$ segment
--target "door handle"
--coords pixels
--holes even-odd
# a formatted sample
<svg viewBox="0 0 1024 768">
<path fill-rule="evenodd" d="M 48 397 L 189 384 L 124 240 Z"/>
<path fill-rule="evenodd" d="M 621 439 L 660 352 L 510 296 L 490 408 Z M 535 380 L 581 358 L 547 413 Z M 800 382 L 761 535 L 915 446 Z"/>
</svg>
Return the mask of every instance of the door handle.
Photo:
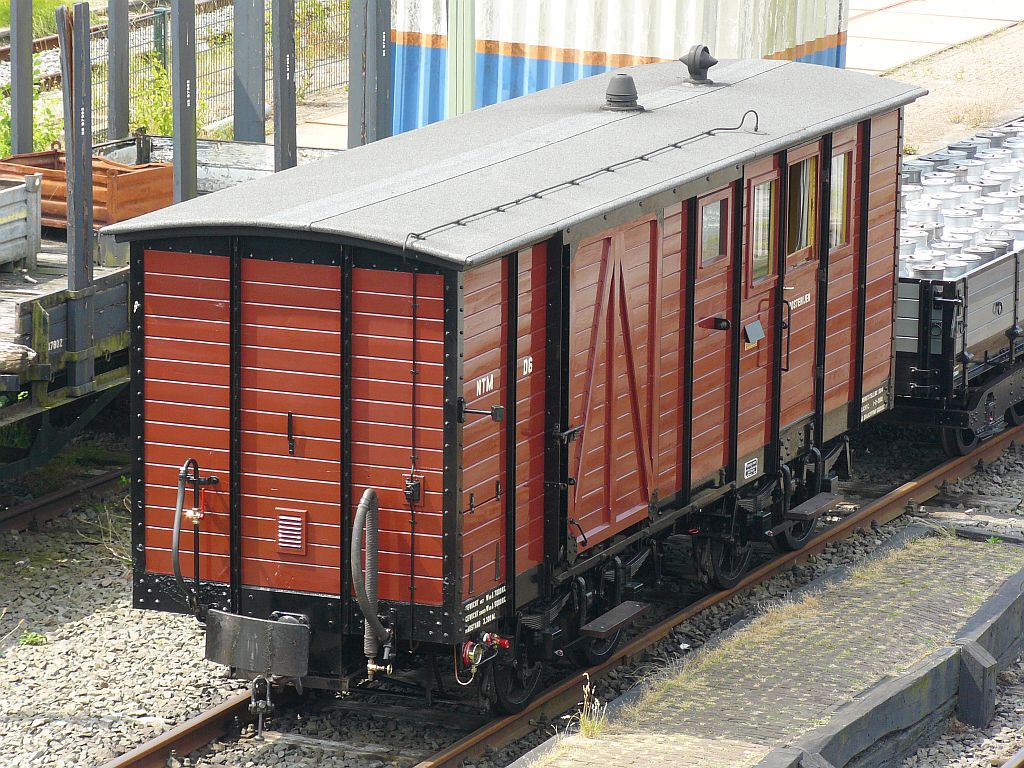
<svg viewBox="0 0 1024 768">
<path fill-rule="evenodd" d="M 783 327 L 786 331 L 786 344 L 785 363 L 781 368 L 781 372 L 788 372 L 790 368 L 791 338 L 792 306 L 789 300 L 783 298 L 782 301 L 786 308 L 786 318 L 783 322 Z"/>
<path fill-rule="evenodd" d="M 288 451 L 289 455 L 295 455 L 295 441 L 293 425 L 293 413 L 288 411 L 287 418 L 287 429 Z"/>
</svg>

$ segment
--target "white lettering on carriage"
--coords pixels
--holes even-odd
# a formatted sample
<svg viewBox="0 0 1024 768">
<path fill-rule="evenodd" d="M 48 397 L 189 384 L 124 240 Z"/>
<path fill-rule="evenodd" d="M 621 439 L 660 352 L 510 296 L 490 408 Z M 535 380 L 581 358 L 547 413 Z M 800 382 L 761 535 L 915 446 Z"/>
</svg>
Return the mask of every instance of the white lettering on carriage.
<svg viewBox="0 0 1024 768">
<path fill-rule="evenodd" d="M 477 379 L 476 384 L 476 395 L 479 396 L 492 392 L 494 389 L 494 384 L 495 374 L 491 373 Z"/>
</svg>

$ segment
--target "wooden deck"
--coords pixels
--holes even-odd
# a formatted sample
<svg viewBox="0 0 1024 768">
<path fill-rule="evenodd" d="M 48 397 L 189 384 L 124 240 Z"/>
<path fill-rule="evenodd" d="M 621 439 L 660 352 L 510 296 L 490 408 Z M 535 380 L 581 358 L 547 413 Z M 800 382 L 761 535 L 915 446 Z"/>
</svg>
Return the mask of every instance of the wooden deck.
<svg viewBox="0 0 1024 768">
<path fill-rule="evenodd" d="M 31 326 L 25 324 L 25 318 L 31 315 L 31 303 L 41 301 L 48 309 L 56 295 L 66 291 L 68 287 L 67 258 L 63 243 L 44 242 L 37 257 L 37 263 L 34 269 L 18 269 L 12 272 L 0 272 L 0 340 L 31 345 Z M 99 288 L 112 282 L 127 282 L 127 268 L 115 268 L 94 266 L 94 280 Z"/>
<path fill-rule="evenodd" d="M 31 387 L 34 399 L 50 402 L 66 365 L 67 341 L 68 270 L 65 243 L 44 239 L 35 267 L 0 272 L 0 392 L 15 392 Z M 127 317 L 128 269 L 94 266 L 93 281 L 93 352 L 99 372 L 111 358 L 126 352 L 129 342 Z"/>
</svg>

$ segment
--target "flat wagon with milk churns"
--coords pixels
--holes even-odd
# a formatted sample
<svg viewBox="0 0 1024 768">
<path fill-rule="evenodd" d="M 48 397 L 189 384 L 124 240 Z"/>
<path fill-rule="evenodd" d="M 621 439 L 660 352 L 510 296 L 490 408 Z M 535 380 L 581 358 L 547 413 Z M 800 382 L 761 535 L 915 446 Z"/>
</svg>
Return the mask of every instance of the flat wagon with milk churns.
<svg viewBox="0 0 1024 768">
<path fill-rule="evenodd" d="M 845 433 L 891 404 L 897 176 L 902 107 L 922 92 L 899 83 L 822 67 L 775 61 L 730 61 L 717 65 L 699 45 L 683 60 L 597 76 L 488 108 L 118 225 L 111 231 L 132 243 L 134 602 L 137 607 L 194 612 L 207 623 L 207 655 L 245 677 L 348 690 L 432 654 L 451 659 L 462 683 L 475 676 L 498 707 L 514 711 L 531 697 L 545 661 L 567 655 L 594 662 L 612 653 L 623 628 L 645 610 L 640 590 L 658 578 L 664 537 L 687 535 L 704 581 L 727 587 L 743 576 L 754 540 L 799 548 L 830 501 L 830 482 L 846 460 Z"/>
</svg>

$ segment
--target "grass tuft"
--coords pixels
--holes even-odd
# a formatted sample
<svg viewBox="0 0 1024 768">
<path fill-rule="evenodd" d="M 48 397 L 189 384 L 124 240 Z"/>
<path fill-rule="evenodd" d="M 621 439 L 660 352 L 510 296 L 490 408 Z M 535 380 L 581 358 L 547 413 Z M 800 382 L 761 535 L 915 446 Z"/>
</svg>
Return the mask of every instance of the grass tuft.
<svg viewBox="0 0 1024 768">
<path fill-rule="evenodd" d="M 86 541 L 95 545 L 111 559 L 125 567 L 131 566 L 131 536 L 130 501 L 126 496 L 122 503 L 123 511 L 116 504 L 100 503 L 93 507 L 96 517 L 95 521 L 89 520 L 82 521 L 87 531 L 78 531 L 79 535 Z"/>
<path fill-rule="evenodd" d="M 38 646 L 45 645 L 48 641 L 45 635 L 32 631 L 26 631 L 19 637 L 18 644 L 22 646 Z"/>
<path fill-rule="evenodd" d="M 607 712 L 607 704 L 602 702 L 596 695 L 596 687 L 591 681 L 588 673 L 584 672 L 583 698 L 579 705 L 578 711 L 569 717 L 570 725 L 576 724 L 580 736 L 590 739 L 596 738 L 602 734 L 608 725 Z"/>
</svg>

